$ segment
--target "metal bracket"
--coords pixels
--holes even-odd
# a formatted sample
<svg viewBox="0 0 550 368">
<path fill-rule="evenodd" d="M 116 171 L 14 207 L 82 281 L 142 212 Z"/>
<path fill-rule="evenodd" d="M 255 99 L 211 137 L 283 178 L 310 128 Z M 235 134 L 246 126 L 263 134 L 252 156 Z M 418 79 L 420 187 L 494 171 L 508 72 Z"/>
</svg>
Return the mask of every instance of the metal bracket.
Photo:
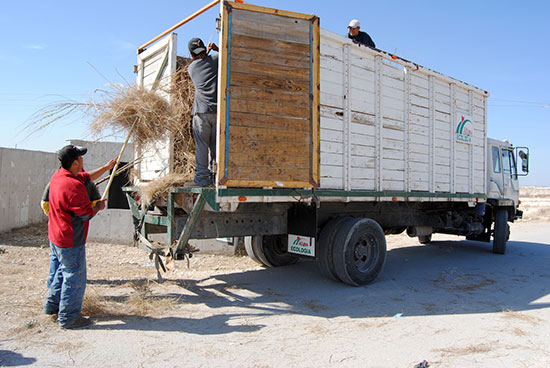
<svg viewBox="0 0 550 368">
<path fill-rule="evenodd" d="M 181 233 L 175 245 L 170 244 L 169 251 L 176 254 L 179 249 L 183 247 L 184 250 L 187 251 L 187 255 L 190 259 L 192 256 L 192 251 L 187 245 L 192 233 L 192 231 L 198 220 L 203 210 L 206 203 L 205 196 L 200 192 L 197 197 L 196 201 L 189 215 Z"/>
</svg>

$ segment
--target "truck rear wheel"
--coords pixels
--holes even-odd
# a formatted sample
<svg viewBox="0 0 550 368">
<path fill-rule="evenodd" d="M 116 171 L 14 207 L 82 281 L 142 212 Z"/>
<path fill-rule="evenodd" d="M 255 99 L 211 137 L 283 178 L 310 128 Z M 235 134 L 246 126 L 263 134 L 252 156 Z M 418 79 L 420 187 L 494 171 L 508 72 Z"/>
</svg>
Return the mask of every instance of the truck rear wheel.
<svg viewBox="0 0 550 368">
<path fill-rule="evenodd" d="M 296 255 L 287 252 L 288 236 L 286 235 L 276 235 L 252 236 L 251 246 L 246 248 L 249 255 L 249 248 L 251 248 L 254 257 L 251 257 L 267 267 L 276 267 L 294 264 L 298 261 L 299 257 Z"/>
<path fill-rule="evenodd" d="M 500 254 L 505 254 L 507 242 L 509 237 L 510 229 L 509 231 L 508 216 L 508 211 L 505 209 L 498 209 L 496 212 L 493 239 L 493 253 Z"/>
<path fill-rule="evenodd" d="M 331 220 L 324 226 L 319 236 L 317 244 L 317 261 L 320 272 L 326 277 L 336 281 L 340 281 L 334 268 L 333 257 L 333 247 L 336 234 L 340 228 L 344 221 L 351 219 L 350 217 L 340 217 Z"/>
<path fill-rule="evenodd" d="M 256 262 L 263 265 L 263 262 L 254 254 L 254 250 L 252 246 L 252 237 L 250 236 L 246 236 L 244 239 L 244 243 L 246 252 L 249 257 Z"/>
<path fill-rule="evenodd" d="M 334 268 L 339 279 L 344 283 L 355 286 L 365 285 L 374 281 L 383 269 L 386 257 L 386 242 L 384 232 L 378 223 L 372 219 L 360 218 L 354 218 L 344 221 L 336 235 L 333 250 L 333 256 Z"/>
</svg>

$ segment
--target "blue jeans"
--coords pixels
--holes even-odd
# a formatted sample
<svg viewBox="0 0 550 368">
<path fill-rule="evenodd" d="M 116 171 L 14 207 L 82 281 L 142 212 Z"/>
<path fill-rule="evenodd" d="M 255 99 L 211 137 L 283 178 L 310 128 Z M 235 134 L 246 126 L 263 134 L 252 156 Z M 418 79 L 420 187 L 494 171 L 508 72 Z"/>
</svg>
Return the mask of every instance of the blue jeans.
<svg viewBox="0 0 550 368">
<path fill-rule="evenodd" d="M 192 127 L 193 127 L 193 135 L 196 147 L 196 165 L 194 183 L 199 186 L 208 186 L 213 184 L 213 176 L 209 168 L 209 153 L 211 160 L 215 161 L 216 157 L 216 123 L 217 113 L 199 113 L 194 115 Z"/>
<path fill-rule="evenodd" d="M 59 247 L 50 242 L 51 255 L 50 262 L 49 277 L 47 281 L 48 291 L 48 295 L 44 304 L 44 312 L 48 314 L 54 314 L 57 310 L 59 325 L 63 327 L 71 323 L 77 319 L 81 311 L 83 298 L 86 285 L 86 266 L 85 245 L 73 248 L 67 248 Z"/>
</svg>

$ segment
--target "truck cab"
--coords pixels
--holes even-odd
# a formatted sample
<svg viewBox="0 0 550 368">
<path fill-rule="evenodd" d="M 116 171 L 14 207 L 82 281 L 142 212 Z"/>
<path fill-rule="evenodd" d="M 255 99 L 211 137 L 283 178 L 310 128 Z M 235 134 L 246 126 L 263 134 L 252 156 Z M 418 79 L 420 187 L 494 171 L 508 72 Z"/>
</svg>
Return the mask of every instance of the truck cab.
<svg viewBox="0 0 550 368">
<path fill-rule="evenodd" d="M 498 206 L 504 206 L 516 209 L 519 203 L 519 184 L 518 177 L 527 175 L 529 168 L 529 148 L 519 147 L 514 148 L 512 144 L 507 141 L 503 141 L 487 138 L 487 154 L 488 158 L 487 163 L 487 198 Z M 518 161 L 520 166 L 518 171 Z"/>
<path fill-rule="evenodd" d="M 525 147 L 515 147 L 507 141 L 503 141 L 487 138 L 487 199 L 486 206 L 483 206 L 484 222 L 485 231 L 479 235 L 469 239 L 476 240 L 489 241 L 491 234 L 493 238 L 493 253 L 504 254 L 506 250 L 506 245 L 510 232 L 509 223 L 522 217 L 522 211 L 518 210 L 519 202 L 519 187 L 518 176 L 527 176 L 529 169 L 529 149 Z M 518 161 L 521 165 L 518 172 Z"/>
</svg>

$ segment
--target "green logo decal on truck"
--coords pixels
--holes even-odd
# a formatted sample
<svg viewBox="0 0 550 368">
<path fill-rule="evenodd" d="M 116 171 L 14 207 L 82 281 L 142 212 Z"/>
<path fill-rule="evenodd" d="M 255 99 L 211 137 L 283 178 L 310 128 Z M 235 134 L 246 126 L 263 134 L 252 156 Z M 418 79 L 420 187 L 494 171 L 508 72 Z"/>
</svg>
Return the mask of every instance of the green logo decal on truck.
<svg viewBox="0 0 550 368">
<path fill-rule="evenodd" d="M 299 236 L 300 235 L 288 234 L 288 252 L 298 254 L 310 256 L 315 256 L 315 238 L 311 237 Z"/>
<path fill-rule="evenodd" d="M 456 140 L 461 142 L 470 143 L 472 142 L 473 130 L 472 123 L 470 119 L 466 119 L 463 114 L 461 117 L 461 121 L 458 123 L 456 131 Z"/>
</svg>

